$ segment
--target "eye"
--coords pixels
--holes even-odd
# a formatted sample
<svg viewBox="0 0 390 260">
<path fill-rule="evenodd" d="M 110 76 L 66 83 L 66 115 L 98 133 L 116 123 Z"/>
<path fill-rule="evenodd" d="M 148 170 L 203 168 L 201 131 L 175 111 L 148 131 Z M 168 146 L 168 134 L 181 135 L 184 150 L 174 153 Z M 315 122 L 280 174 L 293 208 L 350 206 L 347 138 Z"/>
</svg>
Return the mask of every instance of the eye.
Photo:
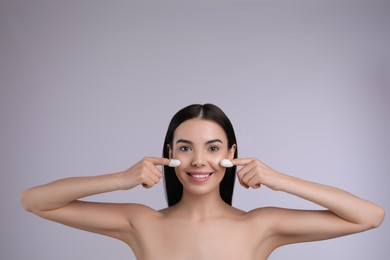
<svg viewBox="0 0 390 260">
<path fill-rule="evenodd" d="M 214 152 L 215 152 L 219 151 L 219 147 L 215 146 L 211 146 L 210 148 L 209 146 L 209 151 Z"/>
<path fill-rule="evenodd" d="M 189 151 L 192 149 L 188 146 L 180 146 L 179 149 L 181 151 L 185 151 L 183 152 Z"/>
</svg>

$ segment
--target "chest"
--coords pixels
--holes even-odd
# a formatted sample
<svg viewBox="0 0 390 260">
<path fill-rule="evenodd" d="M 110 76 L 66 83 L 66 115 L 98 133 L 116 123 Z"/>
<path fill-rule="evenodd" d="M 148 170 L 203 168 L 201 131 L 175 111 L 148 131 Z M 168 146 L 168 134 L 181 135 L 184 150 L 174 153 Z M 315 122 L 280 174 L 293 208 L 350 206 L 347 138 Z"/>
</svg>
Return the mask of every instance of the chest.
<svg viewBox="0 0 390 260">
<path fill-rule="evenodd" d="M 252 259 L 257 253 L 261 239 L 261 230 L 254 231 L 252 226 L 248 222 L 240 220 L 222 220 L 192 222 L 177 219 L 175 220 L 168 220 L 152 221 L 141 230 L 139 232 L 139 240 L 145 253 L 146 251 L 149 259 L 155 259 L 154 254 L 158 252 L 160 259 L 164 259 L 166 255 L 168 259 Z"/>
</svg>

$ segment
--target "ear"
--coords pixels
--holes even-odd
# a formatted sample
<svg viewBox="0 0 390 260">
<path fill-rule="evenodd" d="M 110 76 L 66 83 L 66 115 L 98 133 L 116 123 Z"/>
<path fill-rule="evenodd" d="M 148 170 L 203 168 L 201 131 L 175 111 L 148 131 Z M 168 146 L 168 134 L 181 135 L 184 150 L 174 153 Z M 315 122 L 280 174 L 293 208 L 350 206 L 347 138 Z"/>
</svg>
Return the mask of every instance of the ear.
<svg viewBox="0 0 390 260">
<path fill-rule="evenodd" d="M 167 145 L 169 157 L 169 159 L 172 159 L 173 157 L 172 153 L 173 153 L 171 146 L 168 144 Z"/>
<path fill-rule="evenodd" d="M 234 155 L 236 150 L 236 144 L 233 144 L 231 148 L 229 149 L 228 153 L 228 157 L 231 161 L 232 160 L 234 159 Z"/>
</svg>

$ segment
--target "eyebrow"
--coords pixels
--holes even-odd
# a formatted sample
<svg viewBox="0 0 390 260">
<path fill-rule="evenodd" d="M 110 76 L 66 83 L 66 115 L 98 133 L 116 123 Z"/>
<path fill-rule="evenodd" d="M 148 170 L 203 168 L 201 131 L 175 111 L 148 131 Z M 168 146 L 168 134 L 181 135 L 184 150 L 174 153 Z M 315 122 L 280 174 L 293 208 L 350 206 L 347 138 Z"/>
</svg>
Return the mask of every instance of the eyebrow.
<svg viewBox="0 0 390 260">
<path fill-rule="evenodd" d="M 180 139 L 175 142 L 177 143 L 183 143 L 192 144 L 194 143 L 190 141 L 185 139 Z M 212 139 L 206 142 L 205 143 L 205 144 L 209 144 L 217 142 L 222 143 L 224 143 L 219 139 Z"/>
</svg>

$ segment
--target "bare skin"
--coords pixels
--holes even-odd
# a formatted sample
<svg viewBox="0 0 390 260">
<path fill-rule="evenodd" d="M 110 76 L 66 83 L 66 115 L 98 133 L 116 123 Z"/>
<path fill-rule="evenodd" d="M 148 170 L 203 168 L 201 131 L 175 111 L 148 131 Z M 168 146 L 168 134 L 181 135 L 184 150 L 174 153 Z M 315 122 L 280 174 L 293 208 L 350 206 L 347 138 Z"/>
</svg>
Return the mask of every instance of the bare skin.
<svg viewBox="0 0 390 260">
<path fill-rule="evenodd" d="M 340 189 L 303 180 L 278 172 L 256 159 L 246 158 L 233 159 L 235 146 L 228 148 L 226 134 L 220 126 L 213 122 L 200 119 L 190 119 L 181 124 L 175 131 L 173 145 L 170 149 L 170 157 L 181 160 L 181 165 L 176 168 L 176 173 L 184 188 L 182 200 L 174 206 L 158 211 L 143 205 L 88 202 L 82 202 L 81 198 L 110 191 L 131 189 L 138 185 L 150 188 L 160 181 L 163 175 L 157 165 L 168 165 L 170 159 L 153 157 L 145 158 L 127 170 L 121 172 L 91 177 L 83 177 L 67 178 L 23 191 L 21 198 L 22 204 L 25 209 L 41 217 L 80 229 L 113 237 L 123 241 L 129 245 L 138 259 L 267 259 L 274 249 L 286 244 L 327 239 L 364 231 L 379 226 L 385 217 L 383 208 Z M 261 208 L 245 212 L 224 203 L 219 194 L 219 184 L 226 170 L 218 164 L 223 158 L 230 158 L 234 165 L 241 167 L 237 174 L 238 180 L 243 187 L 256 189 L 265 186 L 276 191 L 286 192 L 322 206 L 328 210 L 317 211 L 274 208 Z"/>
</svg>

